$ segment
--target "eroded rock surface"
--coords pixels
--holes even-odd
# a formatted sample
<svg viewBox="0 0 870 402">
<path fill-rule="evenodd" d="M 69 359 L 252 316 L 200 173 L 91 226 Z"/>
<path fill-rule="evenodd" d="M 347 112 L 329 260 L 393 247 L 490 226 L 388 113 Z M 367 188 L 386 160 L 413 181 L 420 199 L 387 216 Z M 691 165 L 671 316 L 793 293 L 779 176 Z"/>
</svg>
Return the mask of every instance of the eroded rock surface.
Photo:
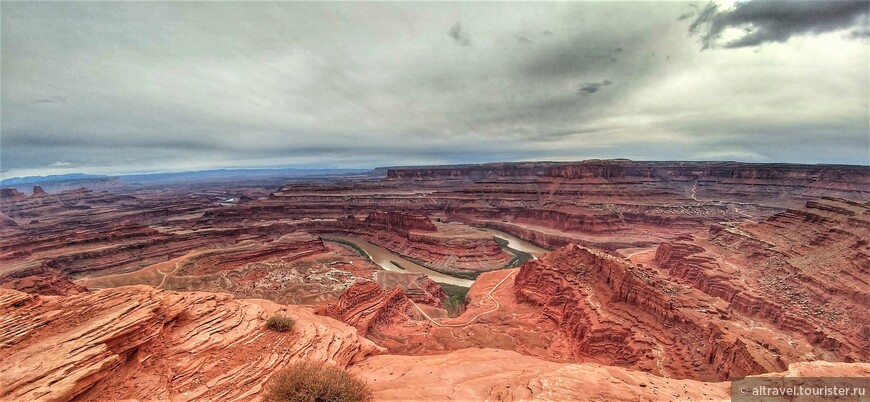
<svg viewBox="0 0 870 402">
<path fill-rule="evenodd" d="M 355 327 L 364 336 L 372 332 L 377 332 L 381 329 L 403 324 L 410 320 L 410 316 L 415 314 L 414 307 L 401 288 L 397 287 L 385 291 L 380 285 L 374 282 L 359 282 L 348 289 L 336 303 L 324 306 L 318 309 L 317 313 L 335 318 Z"/>
<path fill-rule="evenodd" d="M 0 314 L 3 324 L 0 334 L 0 400 L 116 400 L 133 398 L 143 400 L 218 400 L 249 399 L 255 397 L 272 374 L 288 363 L 303 358 L 330 362 L 343 367 L 382 351 L 376 345 L 357 335 L 354 329 L 330 319 L 316 316 L 305 308 L 279 305 L 266 301 L 238 300 L 224 294 L 167 292 L 143 286 L 108 289 L 81 295 L 57 297 L 32 295 L 0 288 Z M 282 333 L 267 330 L 263 322 L 276 311 L 296 319 L 296 325 L 292 332 Z"/>
<path fill-rule="evenodd" d="M 591 363 L 573 364 L 549 362 L 509 351 L 494 349 L 464 349 L 442 355 L 432 356 L 406 356 L 386 355 L 371 357 L 350 369 L 369 381 L 374 390 L 376 400 L 387 401 L 428 400 L 451 400 L 482 401 L 486 400 L 517 401 L 671 401 L 677 400 L 712 401 L 730 400 L 731 384 L 727 382 L 706 382 L 662 378 L 648 373 Z M 850 376 L 863 377 L 870 375 L 870 363 L 857 364 L 814 362 L 793 364 L 785 371 L 764 375 L 771 377 Z"/>
</svg>

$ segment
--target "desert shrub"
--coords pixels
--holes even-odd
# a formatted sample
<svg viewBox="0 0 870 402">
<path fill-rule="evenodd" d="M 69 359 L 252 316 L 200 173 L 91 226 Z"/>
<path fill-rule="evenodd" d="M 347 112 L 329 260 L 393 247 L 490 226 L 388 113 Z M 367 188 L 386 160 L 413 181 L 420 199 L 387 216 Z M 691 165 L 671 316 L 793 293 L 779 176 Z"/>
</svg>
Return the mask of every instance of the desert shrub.
<svg viewBox="0 0 870 402">
<path fill-rule="evenodd" d="M 269 318 L 266 322 L 267 328 L 280 332 L 287 332 L 293 329 L 295 324 L 295 320 L 289 317 L 284 316 L 280 315 L 276 315 Z"/>
<path fill-rule="evenodd" d="M 455 317 L 461 314 L 465 307 L 466 298 L 469 288 L 460 286 L 441 283 L 439 284 L 444 290 L 448 297 L 447 298 L 444 303 L 444 308 L 447 310 L 450 317 Z"/>
<path fill-rule="evenodd" d="M 320 362 L 310 361 L 301 361 L 291 365 L 274 376 L 267 386 L 265 402 L 352 402 L 371 401 L 373 397 L 371 390 L 363 380 L 337 367 Z"/>
</svg>

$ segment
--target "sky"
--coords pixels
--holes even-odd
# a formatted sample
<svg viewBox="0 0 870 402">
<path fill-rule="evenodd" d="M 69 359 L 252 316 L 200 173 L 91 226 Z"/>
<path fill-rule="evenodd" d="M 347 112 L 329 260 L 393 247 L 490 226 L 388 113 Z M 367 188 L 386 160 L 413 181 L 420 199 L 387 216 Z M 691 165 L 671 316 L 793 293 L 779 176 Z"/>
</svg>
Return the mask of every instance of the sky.
<svg viewBox="0 0 870 402">
<path fill-rule="evenodd" d="M 108 174 L 245 167 L 366 168 L 381 166 L 604 158 L 647 160 L 730 160 L 764 162 L 870 164 L 870 1 L 781 2 L 759 0 L 744 2 L 375 3 L 199 2 L 0 2 L 0 175 L 6 177 L 77 172 Z"/>
</svg>

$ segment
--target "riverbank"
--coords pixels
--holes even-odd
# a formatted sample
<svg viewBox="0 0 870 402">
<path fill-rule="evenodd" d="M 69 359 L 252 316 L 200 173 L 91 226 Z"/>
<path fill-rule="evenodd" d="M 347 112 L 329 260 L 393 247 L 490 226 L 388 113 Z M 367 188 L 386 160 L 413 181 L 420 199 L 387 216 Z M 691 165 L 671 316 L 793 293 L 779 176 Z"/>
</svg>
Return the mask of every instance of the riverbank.
<svg viewBox="0 0 870 402">
<path fill-rule="evenodd" d="M 428 268 L 406 258 L 396 254 L 387 249 L 369 242 L 365 240 L 349 236 L 335 235 L 320 236 L 323 241 L 328 241 L 350 247 L 380 266 L 384 269 L 389 271 L 419 273 L 427 275 L 431 279 L 436 282 L 465 287 L 470 287 L 474 282 L 474 280 L 457 277 Z"/>
</svg>

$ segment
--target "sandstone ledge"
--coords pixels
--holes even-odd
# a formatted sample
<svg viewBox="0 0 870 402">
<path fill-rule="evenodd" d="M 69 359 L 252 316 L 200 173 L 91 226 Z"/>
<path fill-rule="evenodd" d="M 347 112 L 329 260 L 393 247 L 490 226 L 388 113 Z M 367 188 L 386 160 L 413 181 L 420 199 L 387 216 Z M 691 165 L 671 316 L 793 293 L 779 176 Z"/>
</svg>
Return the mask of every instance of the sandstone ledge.
<svg viewBox="0 0 870 402">
<path fill-rule="evenodd" d="M 281 306 L 264 300 L 237 300 L 226 294 L 167 292 L 144 286 L 130 286 L 65 297 L 31 295 L 12 290 L 0 289 L 0 319 L 3 323 L 0 333 L 0 400 L 115 400 L 132 398 L 146 400 L 248 400 L 257 395 L 271 374 L 294 360 L 304 358 L 330 362 L 343 367 L 371 355 L 381 353 L 382 349 L 357 334 L 355 329 L 328 318 L 316 316 L 305 307 Z M 296 319 L 296 328 L 288 334 L 266 330 L 263 322 L 278 310 Z"/>
</svg>

